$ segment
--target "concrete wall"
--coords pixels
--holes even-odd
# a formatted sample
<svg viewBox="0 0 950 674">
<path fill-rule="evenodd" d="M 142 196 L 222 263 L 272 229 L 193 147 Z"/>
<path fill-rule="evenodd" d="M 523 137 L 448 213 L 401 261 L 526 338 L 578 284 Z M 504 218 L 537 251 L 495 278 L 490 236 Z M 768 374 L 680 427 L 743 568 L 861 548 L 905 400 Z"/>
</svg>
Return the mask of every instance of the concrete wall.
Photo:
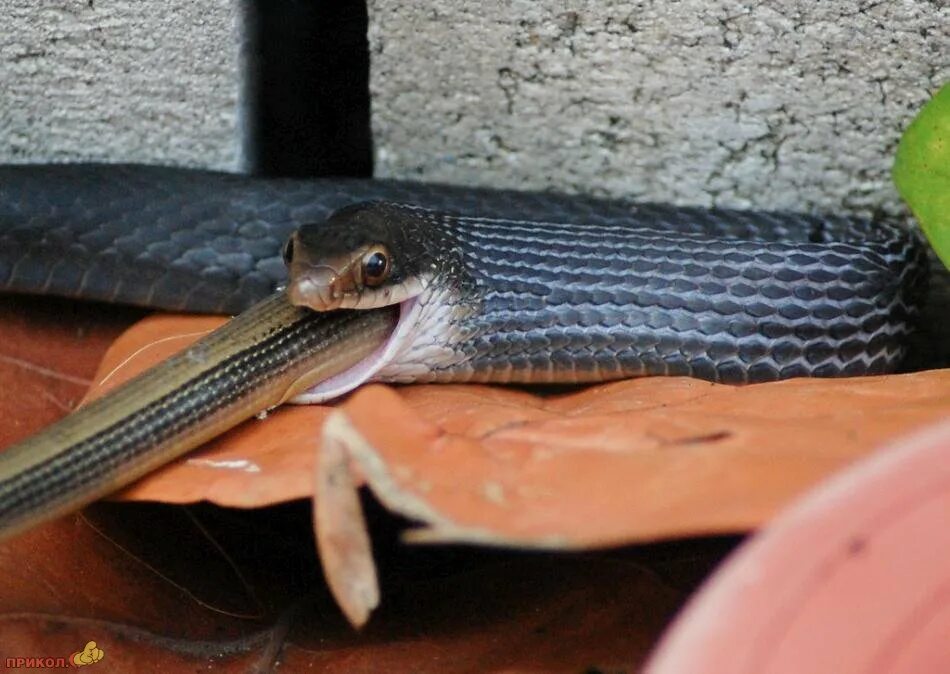
<svg viewBox="0 0 950 674">
<path fill-rule="evenodd" d="M 581 191 L 693 204 L 861 210 L 900 208 L 888 172 L 901 130 L 938 85 L 950 77 L 950 4 L 942 1 L 900 0 L 877 2 L 794 0 L 643 0 L 638 2 L 535 0 L 505 2 L 370 0 L 371 83 L 377 175 L 468 184 Z"/>
<path fill-rule="evenodd" d="M 130 161 L 240 169 L 243 163 L 239 108 L 241 94 L 239 17 L 237 0 L 148 0 L 0 0 L 0 162 L 91 160 Z"/>
<path fill-rule="evenodd" d="M 950 79 L 950 5 L 944 1 L 892 0 L 885 2 L 790 0 L 673 0 L 612 1 L 513 0 L 509 2 L 370 0 L 371 80 L 377 175 L 471 184 L 560 189 L 698 204 L 862 210 L 899 207 L 887 171 L 902 128 L 939 82 Z M 243 166 L 241 30 L 242 0 L 50 0 L 0 0 L 0 161 L 110 159 L 239 169 Z"/>
</svg>

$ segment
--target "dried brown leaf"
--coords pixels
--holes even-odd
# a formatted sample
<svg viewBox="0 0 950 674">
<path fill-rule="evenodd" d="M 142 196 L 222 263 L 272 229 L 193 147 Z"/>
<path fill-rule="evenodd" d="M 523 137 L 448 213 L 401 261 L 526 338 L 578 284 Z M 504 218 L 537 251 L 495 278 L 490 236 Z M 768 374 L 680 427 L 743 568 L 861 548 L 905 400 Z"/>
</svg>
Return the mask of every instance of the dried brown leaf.
<svg viewBox="0 0 950 674">
<path fill-rule="evenodd" d="M 650 378 L 603 384 L 564 394 L 544 396 L 509 388 L 471 385 L 369 386 L 340 405 L 343 415 L 334 432 L 374 491 L 389 507 L 427 525 L 413 534 L 415 539 L 572 548 L 611 545 L 683 535 L 747 530 L 763 523 L 794 496 L 890 439 L 950 414 L 950 370 L 848 379 L 801 379 L 738 388 L 683 378 Z M 121 497 L 182 502 L 205 498 L 224 505 L 247 507 L 309 496 L 320 437 L 330 407 L 283 408 L 262 421 L 252 421 L 211 443 L 209 447 L 140 482 Z M 169 335 L 194 335 L 210 328 L 205 318 L 152 317 L 125 336 L 103 366 L 108 371 L 125 360 L 123 377 L 141 367 L 126 355 L 159 340 L 159 346 L 181 348 L 186 341 Z"/>
</svg>

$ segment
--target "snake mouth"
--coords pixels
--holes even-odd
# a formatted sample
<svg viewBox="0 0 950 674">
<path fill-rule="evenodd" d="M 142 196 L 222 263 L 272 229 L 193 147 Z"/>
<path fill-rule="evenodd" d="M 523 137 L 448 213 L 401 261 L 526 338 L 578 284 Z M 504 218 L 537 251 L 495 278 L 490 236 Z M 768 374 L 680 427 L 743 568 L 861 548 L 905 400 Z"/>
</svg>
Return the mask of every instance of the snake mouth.
<svg viewBox="0 0 950 674">
<path fill-rule="evenodd" d="M 362 384 L 372 381 L 377 374 L 396 359 L 409 341 L 409 334 L 415 321 L 415 317 L 422 306 L 419 294 L 398 303 L 398 317 L 394 327 L 388 338 L 368 356 L 344 371 L 326 379 L 290 400 L 292 404 L 319 404 L 340 397 L 350 392 Z"/>
</svg>

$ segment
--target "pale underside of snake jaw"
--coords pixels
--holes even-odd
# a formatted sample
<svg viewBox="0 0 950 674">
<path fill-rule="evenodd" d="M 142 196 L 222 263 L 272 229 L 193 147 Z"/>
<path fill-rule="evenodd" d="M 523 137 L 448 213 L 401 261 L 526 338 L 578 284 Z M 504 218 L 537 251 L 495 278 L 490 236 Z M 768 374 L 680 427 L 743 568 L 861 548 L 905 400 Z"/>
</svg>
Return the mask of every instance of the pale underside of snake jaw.
<svg viewBox="0 0 950 674">
<path fill-rule="evenodd" d="M 451 323 L 452 308 L 460 303 L 441 301 L 444 291 L 428 292 L 420 287 L 418 292 L 398 303 L 399 318 L 388 338 L 372 353 L 350 368 L 317 384 L 289 401 L 296 404 L 316 404 L 337 398 L 368 382 L 388 382 L 413 381 L 423 376 L 432 364 L 439 363 L 449 366 L 460 362 L 460 353 L 451 346 L 455 341 L 444 326 Z"/>
</svg>

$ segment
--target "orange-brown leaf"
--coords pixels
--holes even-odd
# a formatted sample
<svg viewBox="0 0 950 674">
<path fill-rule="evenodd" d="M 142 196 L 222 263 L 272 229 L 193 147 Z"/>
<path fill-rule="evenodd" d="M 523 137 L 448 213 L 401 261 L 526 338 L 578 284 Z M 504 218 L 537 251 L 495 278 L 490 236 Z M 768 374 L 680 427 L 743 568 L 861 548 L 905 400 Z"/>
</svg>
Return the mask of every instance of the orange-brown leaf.
<svg viewBox="0 0 950 674">
<path fill-rule="evenodd" d="M 415 535 L 426 540 L 464 540 L 535 546 L 588 547 L 700 533 L 744 530 L 757 526 L 809 486 L 894 437 L 950 413 L 950 370 L 838 380 L 801 379 L 739 388 L 683 378 L 650 378 L 596 385 L 571 393 L 544 396 L 515 389 L 476 385 L 378 386 L 365 387 L 340 405 L 344 417 L 336 427 L 361 474 L 387 505 L 428 525 Z M 284 407 L 263 420 L 253 420 L 127 490 L 121 498 L 186 502 L 204 498 L 225 505 L 251 507 L 309 496 L 321 432 L 330 407 Z M 125 364 L 110 380 L 138 370 L 141 355 L 182 348 L 188 340 L 214 326 L 205 318 L 164 316 L 149 318 L 123 337 L 104 362 L 102 372 L 112 372 L 117 361 Z"/>
</svg>

